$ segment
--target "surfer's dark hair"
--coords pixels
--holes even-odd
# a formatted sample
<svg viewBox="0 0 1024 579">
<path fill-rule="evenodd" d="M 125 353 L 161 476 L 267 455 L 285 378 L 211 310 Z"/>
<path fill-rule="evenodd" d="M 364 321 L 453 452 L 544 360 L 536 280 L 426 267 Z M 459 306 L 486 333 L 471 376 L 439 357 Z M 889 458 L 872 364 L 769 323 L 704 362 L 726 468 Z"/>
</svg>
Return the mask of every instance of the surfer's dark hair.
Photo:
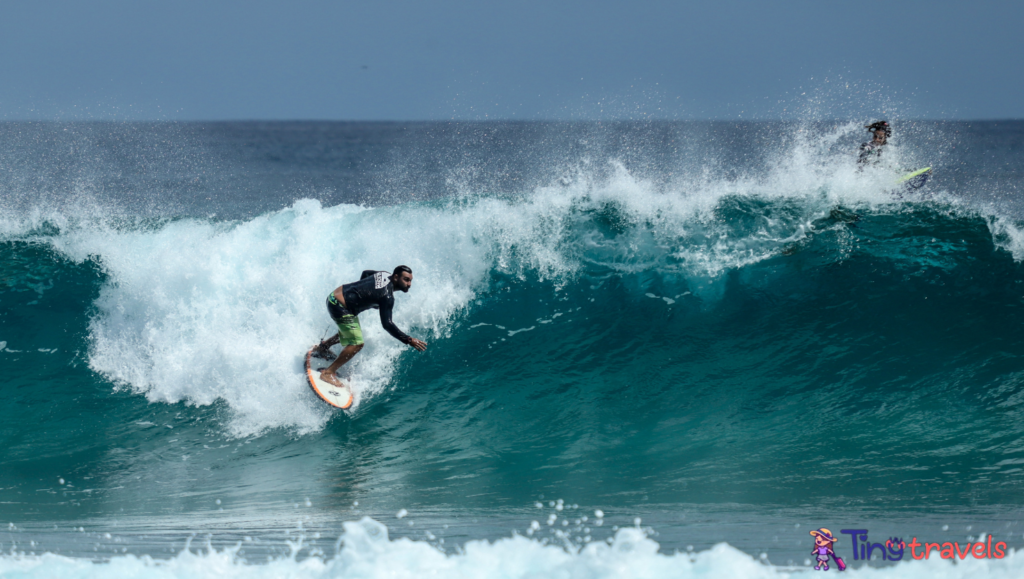
<svg viewBox="0 0 1024 579">
<path fill-rule="evenodd" d="M 407 273 L 412 274 L 412 269 L 407 266 L 401 265 L 396 267 L 393 272 L 393 276 L 401 275 L 399 274 L 403 273 Z"/>
<path fill-rule="evenodd" d="M 887 121 L 878 121 L 864 127 L 873 132 L 879 130 L 884 130 L 886 138 L 890 138 L 892 134 L 891 127 Z"/>
</svg>

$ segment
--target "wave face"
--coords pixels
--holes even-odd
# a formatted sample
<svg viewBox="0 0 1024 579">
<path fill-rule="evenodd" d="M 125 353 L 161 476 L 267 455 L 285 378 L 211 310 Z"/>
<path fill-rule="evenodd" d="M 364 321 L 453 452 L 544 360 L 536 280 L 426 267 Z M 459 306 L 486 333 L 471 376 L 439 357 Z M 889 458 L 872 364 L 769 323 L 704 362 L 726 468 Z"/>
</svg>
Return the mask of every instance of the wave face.
<svg viewBox="0 0 1024 579">
<path fill-rule="evenodd" d="M 81 196 L 74 212 L 13 195 L 3 217 L 0 360 L 6 373 L 10 404 L 1 410 L 8 451 L 1 495 L 20 518 L 36 520 L 138 516 L 285 510 L 302 498 L 342 517 L 356 500 L 390 513 L 400 508 L 521 508 L 544 496 L 565 496 L 580 504 L 642 510 L 664 505 L 734 504 L 869 513 L 944 509 L 955 516 L 1017 502 L 1024 483 L 1021 461 L 1024 324 L 1024 230 L 1002 182 L 950 171 L 956 178 L 901 197 L 892 195 L 893 167 L 860 170 L 841 150 L 854 125 L 836 125 L 781 152 L 768 150 L 746 165 L 735 151 L 696 171 L 653 170 L 624 154 L 599 163 L 588 154 L 549 162 L 516 190 L 521 171 L 491 187 L 458 162 L 445 167 L 447 192 L 410 190 L 400 202 L 380 192 L 409 178 L 389 168 L 367 202 L 332 204 L 316 194 L 250 216 L 224 199 L 220 208 L 175 198 L 173 210 L 113 210 L 104 195 Z M 361 315 L 367 346 L 341 373 L 357 394 L 353 410 L 335 413 L 313 397 L 302 377 L 302 356 L 331 326 L 323 300 L 336 285 L 357 279 L 363 269 L 390 269 L 402 262 L 416 273 L 412 291 L 396 296 L 396 324 L 431 345 L 420 355 L 384 334 L 372 311 Z M 925 154 L 907 149 L 892 156 L 906 165 Z M 734 129 L 765 142 L 761 128 Z"/>
</svg>

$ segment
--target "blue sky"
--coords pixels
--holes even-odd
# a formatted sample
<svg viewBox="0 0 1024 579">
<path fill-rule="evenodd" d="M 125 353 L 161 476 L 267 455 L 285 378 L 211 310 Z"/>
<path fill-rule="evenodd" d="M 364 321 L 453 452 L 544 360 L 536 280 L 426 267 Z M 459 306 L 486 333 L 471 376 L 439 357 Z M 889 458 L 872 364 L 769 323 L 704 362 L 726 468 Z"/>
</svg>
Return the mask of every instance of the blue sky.
<svg viewBox="0 0 1024 579">
<path fill-rule="evenodd" d="M 0 21 L 0 119 L 108 119 L 197 120 L 228 119 L 418 120 L 463 119 L 643 119 L 860 118 L 866 116 L 963 119 L 1024 118 L 1024 2 L 1010 2 L 788 1 L 643 2 L 567 1 L 479 2 L 440 0 L 433 2 L 210 1 L 42 1 L 5 3 Z"/>
</svg>

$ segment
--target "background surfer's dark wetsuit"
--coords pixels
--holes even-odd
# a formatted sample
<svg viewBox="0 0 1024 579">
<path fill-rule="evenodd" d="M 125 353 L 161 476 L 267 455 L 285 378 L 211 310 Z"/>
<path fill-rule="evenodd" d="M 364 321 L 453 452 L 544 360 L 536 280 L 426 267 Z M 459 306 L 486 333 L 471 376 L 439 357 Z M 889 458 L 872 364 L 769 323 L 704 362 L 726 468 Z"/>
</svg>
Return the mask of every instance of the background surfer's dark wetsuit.
<svg viewBox="0 0 1024 579">
<path fill-rule="evenodd" d="M 882 150 L 886 143 L 880 143 L 874 141 L 870 142 L 866 142 L 861 145 L 858 160 L 858 164 L 876 164 L 880 159 Z"/>
<path fill-rule="evenodd" d="M 343 285 L 344 307 L 336 306 L 340 309 L 348 310 L 351 315 L 356 315 L 368 309 L 375 308 L 379 309 L 381 324 L 386 331 L 404 344 L 409 344 L 412 338 L 401 331 L 392 321 L 392 313 L 394 305 L 393 286 L 388 272 L 367 270 L 361 273 L 360 281 Z M 330 312 L 334 318 L 334 312 Z"/>
</svg>

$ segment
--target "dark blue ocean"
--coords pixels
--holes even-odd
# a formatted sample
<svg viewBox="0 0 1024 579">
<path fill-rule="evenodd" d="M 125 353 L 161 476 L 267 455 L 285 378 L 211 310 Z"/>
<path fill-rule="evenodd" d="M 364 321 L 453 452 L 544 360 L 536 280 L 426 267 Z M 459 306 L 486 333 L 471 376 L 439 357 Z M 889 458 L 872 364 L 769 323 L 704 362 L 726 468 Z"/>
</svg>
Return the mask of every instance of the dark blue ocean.
<svg viewBox="0 0 1024 579">
<path fill-rule="evenodd" d="M 1024 565 L 1013 557 L 1024 537 L 1024 122 L 894 121 L 895 135 L 877 166 L 858 167 L 856 149 L 868 136 L 861 121 L 784 122 L 376 123 L 0 123 L 0 545 L 1 577 L 781 577 L 812 572 L 813 529 L 828 528 L 839 538 L 833 549 L 856 572 L 881 577 L 1021 577 Z M 395 323 L 430 346 L 421 354 L 387 336 L 372 310 L 360 316 L 367 346 L 340 374 L 356 391 L 354 408 L 338 412 L 317 399 L 303 379 L 303 354 L 334 327 L 323 304 L 328 293 L 366 269 L 389 270 L 403 263 L 415 271 L 413 290 L 396 296 Z M 869 542 L 1004 543 L 1008 557 L 959 560 L 861 557 L 845 530 L 865 529 Z M 906 192 L 895 183 L 900 174 L 928 165 L 934 170 L 926 187 Z"/>
</svg>

